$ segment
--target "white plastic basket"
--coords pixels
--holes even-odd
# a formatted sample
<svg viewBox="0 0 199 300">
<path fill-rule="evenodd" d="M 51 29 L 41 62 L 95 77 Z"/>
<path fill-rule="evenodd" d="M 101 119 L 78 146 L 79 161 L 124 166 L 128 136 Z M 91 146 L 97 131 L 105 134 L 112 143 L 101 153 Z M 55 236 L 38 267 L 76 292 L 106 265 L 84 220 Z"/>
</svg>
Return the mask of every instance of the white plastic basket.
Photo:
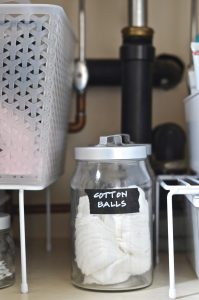
<svg viewBox="0 0 199 300">
<path fill-rule="evenodd" d="M 199 174 L 199 120 L 198 116 L 199 108 L 199 92 L 196 93 L 191 95 L 184 99 L 185 113 L 186 122 L 187 128 L 188 143 L 189 151 L 190 162 L 190 166 L 192 170 Z"/>
<path fill-rule="evenodd" d="M 199 208 L 194 206 L 188 201 L 186 201 L 186 208 L 187 216 L 186 220 L 187 224 L 187 245 L 188 257 L 195 271 L 198 278 L 199 278 Z"/>
<path fill-rule="evenodd" d="M 68 20 L 62 8 L 54 5 L 10 4 L 0 4 L 0 184 L 22 186 L 35 186 L 42 189 L 57 179 L 63 172 L 66 132 L 67 134 L 67 119 L 70 100 L 73 74 L 73 60 L 75 39 Z"/>
</svg>

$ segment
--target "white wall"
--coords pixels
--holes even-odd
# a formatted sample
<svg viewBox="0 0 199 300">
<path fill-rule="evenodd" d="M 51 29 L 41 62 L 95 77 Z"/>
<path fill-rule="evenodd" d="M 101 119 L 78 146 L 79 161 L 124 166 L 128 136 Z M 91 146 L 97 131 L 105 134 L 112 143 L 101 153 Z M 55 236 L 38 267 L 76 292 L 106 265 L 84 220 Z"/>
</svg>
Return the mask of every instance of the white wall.
<svg viewBox="0 0 199 300">
<path fill-rule="evenodd" d="M 105 88 L 89 88 L 87 98 L 87 123 L 85 128 L 79 134 L 70 134 L 68 137 L 68 143 L 66 159 L 66 169 L 65 174 L 52 188 L 52 197 L 54 203 L 64 203 L 70 201 L 70 180 L 74 169 L 75 163 L 73 157 L 73 150 L 75 146 L 93 144 L 97 143 L 98 137 L 102 134 L 106 134 L 117 133 L 120 129 L 120 117 L 121 97 L 119 88 Z M 87 39 L 86 52 L 88 58 L 114 58 L 118 57 L 121 40 L 121 29 L 127 25 L 127 0 L 87 0 Z M 154 44 L 156 48 L 156 54 L 163 53 L 168 53 L 177 55 L 184 61 L 186 65 L 189 63 L 189 50 L 190 6 L 191 0 L 149 0 L 149 25 L 155 30 L 154 40 Z M 158 90 L 154 90 L 153 95 L 153 127 L 157 124 L 169 121 L 175 122 L 185 127 L 184 119 L 183 98 L 187 95 L 186 80 L 186 73 L 183 82 L 176 88 L 167 92 Z M 44 1 L 42 2 L 62 5 L 66 11 L 72 23 L 75 32 L 78 34 L 78 0 L 54 0 Z M 28 215 L 26 219 L 27 221 L 28 236 L 44 236 L 45 232 L 45 216 L 34 215 L 32 216 Z M 68 231 L 68 216 L 64 214 L 53 215 L 53 235 L 57 237 L 66 235 Z M 44 192 L 30 192 L 26 194 L 26 201 L 30 203 L 45 202 L 44 197 Z M 42 3 L 39 1 L 33 0 L 33 3 Z"/>
</svg>

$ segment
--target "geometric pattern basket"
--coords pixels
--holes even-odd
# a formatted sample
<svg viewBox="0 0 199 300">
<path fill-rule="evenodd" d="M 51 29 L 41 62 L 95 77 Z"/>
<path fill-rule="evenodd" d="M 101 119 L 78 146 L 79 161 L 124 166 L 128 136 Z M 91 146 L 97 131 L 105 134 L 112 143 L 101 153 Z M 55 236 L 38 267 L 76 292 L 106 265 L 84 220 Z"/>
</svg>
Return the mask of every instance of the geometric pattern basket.
<svg viewBox="0 0 199 300">
<path fill-rule="evenodd" d="M 63 172 L 66 135 L 67 131 L 68 113 L 71 95 L 73 72 L 74 47 L 75 41 L 70 25 L 62 8 L 54 5 L 8 4 L 0 4 L 0 11 L 0 184 L 4 184 L 37 186 L 43 188 L 57 179 Z"/>
<path fill-rule="evenodd" d="M 68 113 L 71 97 L 72 83 L 74 68 L 73 64 L 75 39 L 66 15 L 61 7 L 52 5 L 10 4 L 0 4 L 0 189 L 19 189 L 19 205 L 21 264 L 21 293 L 28 293 L 26 262 L 26 249 L 24 203 L 24 190 L 34 190 L 43 189 L 58 179 L 63 172 L 66 134 L 67 134 Z M 47 192 L 47 220 L 50 221 L 50 196 Z M 48 232 L 50 232 L 50 222 L 48 222 Z M 47 234 L 49 242 L 51 235 Z"/>
</svg>

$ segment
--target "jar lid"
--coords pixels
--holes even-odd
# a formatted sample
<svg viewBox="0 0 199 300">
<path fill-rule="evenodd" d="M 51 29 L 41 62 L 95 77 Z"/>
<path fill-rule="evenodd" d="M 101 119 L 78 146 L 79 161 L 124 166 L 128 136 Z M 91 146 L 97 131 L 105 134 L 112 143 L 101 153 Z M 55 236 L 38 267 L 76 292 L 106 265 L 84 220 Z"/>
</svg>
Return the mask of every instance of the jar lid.
<svg viewBox="0 0 199 300">
<path fill-rule="evenodd" d="M 146 145 L 147 156 L 150 156 L 152 153 L 152 149 L 151 144 L 146 144 L 145 147 Z"/>
<path fill-rule="evenodd" d="M 94 146 L 88 147 L 75 147 L 75 159 L 78 160 L 117 160 L 140 159 L 144 159 L 147 157 L 148 153 L 147 149 L 147 145 L 143 144 L 136 144 L 131 142 L 129 135 L 123 134 L 116 135 L 106 136 L 101 136 L 100 139 L 99 144 Z"/>
<path fill-rule="evenodd" d="M 0 213 L 0 230 L 2 230 L 10 228 L 10 215 L 5 213 Z"/>
</svg>

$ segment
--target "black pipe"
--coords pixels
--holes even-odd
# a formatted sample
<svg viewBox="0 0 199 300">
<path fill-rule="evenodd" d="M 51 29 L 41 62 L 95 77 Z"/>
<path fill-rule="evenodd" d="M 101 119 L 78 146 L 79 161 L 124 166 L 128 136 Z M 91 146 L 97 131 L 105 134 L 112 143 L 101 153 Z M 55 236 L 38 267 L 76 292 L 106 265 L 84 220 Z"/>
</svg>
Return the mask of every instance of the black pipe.
<svg viewBox="0 0 199 300">
<path fill-rule="evenodd" d="M 152 79 L 153 83 L 153 87 L 166 90 L 174 87 L 180 83 L 182 79 L 184 70 L 184 65 L 182 61 L 177 57 L 173 55 L 162 54 L 155 58 L 154 62 L 153 77 Z M 121 86 L 121 61 L 117 59 L 88 59 L 86 62 L 88 68 L 89 74 L 89 86 Z"/>
<path fill-rule="evenodd" d="M 152 102 L 152 77 L 153 73 L 154 49 L 152 45 L 152 31 L 151 35 L 141 36 L 136 36 L 123 34 L 123 44 L 121 47 L 122 77 L 122 132 L 130 135 L 132 141 L 139 143 L 150 143 L 151 139 L 152 123 L 151 119 L 152 114 L 151 110 Z"/>
<path fill-rule="evenodd" d="M 87 59 L 86 62 L 88 70 L 89 76 L 88 86 L 117 86 L 121 85 L 121 61 L 117 59 Z"/>
<path fill-rule="evenodd" d="M 185 66 L 182 60 L 176 56 L 174 55 L 162 54 L 158 56 L 157 56 L 154 63 L 153 74 L 153 87 L 162 89 L 167 90 L 176 87 L 181 81 L 183 77 Z"/>
</svg>

